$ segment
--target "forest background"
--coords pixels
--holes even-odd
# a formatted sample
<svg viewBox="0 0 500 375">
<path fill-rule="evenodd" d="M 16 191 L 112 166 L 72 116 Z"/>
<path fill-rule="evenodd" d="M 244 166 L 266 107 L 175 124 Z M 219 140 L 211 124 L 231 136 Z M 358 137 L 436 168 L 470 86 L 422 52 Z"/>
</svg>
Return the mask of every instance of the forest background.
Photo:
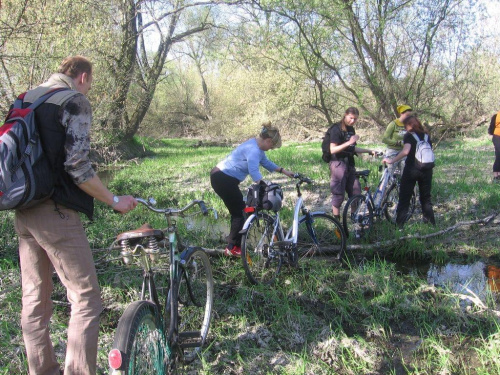
<svg viewBox="0 0 500 375">
<path fill-rule="evenodd" d="M 285 144 L 274 157 L 278 163 L 308 174 L 322 184 L 310 197 L 328 203 L 328 173 L 320 158 L 319 141 L 327 126 L 340 118 L 347 106 L 359 106 L 362 115 L 357 127 L 370 128 L 377 145 L 387 123 L 396 117 L 397 104 L 410 104 L 431 129 L 442 168 L 436 168 L 434 191 L 439 229 L 492 214 L 498 204 L 497 188 L 484 182 L 491 169 L 493 150 L 484 125 L 500 107 L 498 103 L 500 35 L 498 28 L 499 0 L 264 0 L 260 1 L 0 0 L 0 115 L 5 115 L 16 95 L 46 80 L 66 55 L 86 55 L 94 64 L 94 81 L 89 96 L 94 112 L 92 135 L 94 156 L 103 165 L 133 155 L 142 149 L 141 141 L 156 145 L 157 157 L 127 169 L 110 187 L 116 192 L 136 192 L 177 203 L 202 196 L 224 213 L 222 203 L 209 188 L 206 173 L 235 144 L 256 133 L 263 121 L 270 120 L 281 127 Z M 363 267 L 339 268 L 320 260 L 298 272 L 283 273 L 279 288 L 256 291 L 245 286 L 243 271 L 229 258 L 212 259 L 217 281 L 215 314 L 205 358 L 195 364 L 197 373 L 238 374 L 268 373 L 361 374 L 371 373 L 468 374 L 495 374 L 500 367 L 498 311 L 496 299 L 485 308 L 461 304 L 461 296 L 432 287 L 412 274 L 403 274 L 391 263 L 381 260 L 367 261 Z M 0 374 L 25 373 L 26 365 L 20 325 L 20 295 L 17 248 L 11 212 L 3 212 L 0 221 L 0 348 Z M 424 250 L 447 260 L 444 251 L 464 253 L 466 257 L 498 255 L 498 220 L 493 227 L 473 225 L 463 233 L 421 242 L 409 240 L 392 248 L 405 259 Z M 107 373 L 107 356 L 119 316 L 132 298 L 132 286 L 114 263 L 98 265 L 106 311 L 102 318 L 99 348 L 99 373 Z M 86 228 L 96 254 L 108 254 L 109 236 L 144 223 L 144 210 L 137 210 L 123 218 L 97 204 L 97 222 Z M 59 284 L 53 298 L 58 302 L 51 327 L 59 360 L 63 358 L 69 307 Z M 192 140 L 149 141 L 145 138 L 195 138 L 207 143 L 224 143 L 223 147 L 191 148 Z M 426 234 L 432 228 L 413 226 L 408 235 Z M 358 167 L 375 169 L 374 163 L 360 159 Z M 441 143 L 459 132 L 464 136 Z M 392 227 L 384 233 L 393 236 Z"/>
<path fill-rule="evenodd" d="M 255 133 L 261 123 L 270 120 L 280 126 L 285 138 L 298 141 L 320 139 L 327 125 L 338 120 L 347 106 L 358 106 L 363 114 L 359 126 L 371 127 L 381 132 L 396 115 L 397 104 L 408 103 L 439 137 L 483 124 L 498 110 L 498 89 L 500 82 L 499 56 L 500 36 L 495 26 L 500 1 L 450 0 L 273 0 L 249 1 L 217 0 L 213 1 L 105 0 L 70 1 L 66 0 L 1 0 L 0 5 L 0 113 L 6 114 L 16 95 L 45 81 L 65 56 L 77 54 L 86 55 L 94 64 L 94 82 L 89 97 L 94 108 L 93 147 L 104 162 L 128 156 L 135 135 L 162 137 L 193 137 L 221 142 L 238 142 Z"/>
</svg>

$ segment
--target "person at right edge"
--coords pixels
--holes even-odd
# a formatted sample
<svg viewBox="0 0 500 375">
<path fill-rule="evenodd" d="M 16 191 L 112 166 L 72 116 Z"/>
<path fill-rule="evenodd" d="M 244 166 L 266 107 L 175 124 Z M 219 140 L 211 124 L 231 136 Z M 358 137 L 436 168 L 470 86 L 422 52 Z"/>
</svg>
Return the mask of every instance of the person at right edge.
<svg viewBox="0 0 500 375">
<path fill-rule="evenodd" d="M 394 164 L 406 157 L 406 161 L 401 180 L 398 206 L 396 212 L 396 223 L 400 228 L 403 227 L 407 219 L 410 202 L 416 182 L 419 186 L 419 196 L 422 209 L 423 219 L 424 223 L 429 223 L 435 226 L 435 220 L 433 208 L 431 200 L 431 193 L 433 169 L 420 170 L 415 167 L 415 155 L 417 142 L 411 133 L 415 133 L 421 141 L 424 139 L 424 135 L 428 133 L 416 116 L 412 115 L 404 119 L 403 123 L 407 132 L 404 137 L 403 142 L 404 143 L 402 151 L 395 157 L 391 159 L 385 157 L 382 161 L 390 164 Z M 432 146 L 431 140 L 429 135 L 429 144 Z"/>
<path fill-rule="evenodd" d="M 492 117 L 490 123 L 488 130 L 488 134 L 492 136 L 492 141 L 494 146 L 495 152 L 495 160 L 493 166 L 493 182 L 500 182 L 500 111 Z"/>
<path fill-rule="evenodd" d="M 396 108 L 400 118 L 395 119 L 389 123 L 382 137 L 382 142 L 387 145 L 385 156 L 387 158 L 394 158 L 403 148 L 403 139 L 406 132 L 403 122 L 412 112 L 412 108 L 407 105 L 400 105 Z M 390 167 L 391 176 L 395 170 L 399 170 L 400 175 L 404 168 L 404 158 Z"/>
<path fill-rule="evenodd" d="M 25 107 L 49 91 L 59 87 L 71 89 L 57 93 L 35 110 L 35 117 L 44 151 L 56 174 L 55 192 L 49 199 L 32 207 L 15 211 L 15 228 L 19 238 L 19 253 L 21 273 L 22 299 L 21 323 L 26 349 L 28 366 L 30 375 L 95 375 L 96 371 L 99 318 L 102 311 L 102 304 L 93 257 L 79 214 L 83 213 L 92 220 L 95 198 L 121 213 L 126 213 L 136 207 L 137 201 L 131 196 L 116 196 L 105 187 L 93 169 L 89 158 L 90 142 L 89 134 L 92 120 L 91 106 L 86 96 L 92 85 L 92 64 L 85 57 L 73 56 L 63 60 L 57 73 L 51 75 L 48 81 L 27 92 L 24 98 Z M 66 289 L 71 311 L 68 327 L 64 372 L 60 369 L 50 337 L 50 323 L 53 310 L 51 295 L 53 288 L 52 276 L 54 269 Z"/>
</svg>

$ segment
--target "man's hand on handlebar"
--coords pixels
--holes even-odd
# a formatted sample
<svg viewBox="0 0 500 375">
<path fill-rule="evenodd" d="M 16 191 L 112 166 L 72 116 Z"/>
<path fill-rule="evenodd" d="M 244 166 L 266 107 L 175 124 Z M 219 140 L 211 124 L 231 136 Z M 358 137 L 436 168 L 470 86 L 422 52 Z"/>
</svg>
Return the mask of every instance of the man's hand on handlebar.
<svg viewBox="0 0 500 375">
<path fill-rule="evenodd" d="M 132 210 L 136 207 L 138 203 L 135 198 L 129 195 L 125 195 L 127 196 L 120 196 L 118 197 L 119 201 L 113 206 L 113 210 L 114 210 L 120 213 L 124 214 Z"/>
</svg>

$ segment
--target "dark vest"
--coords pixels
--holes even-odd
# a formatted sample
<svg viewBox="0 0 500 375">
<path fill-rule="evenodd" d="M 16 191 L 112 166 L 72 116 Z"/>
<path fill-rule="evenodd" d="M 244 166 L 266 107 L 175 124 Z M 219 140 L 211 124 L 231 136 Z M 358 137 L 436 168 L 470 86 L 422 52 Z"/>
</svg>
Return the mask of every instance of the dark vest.
<svg viewBox="0 0 500 375">
<path fill-rule="evenodd" d="M 75 184 L 70 176 L 64 169 L 65 156 L 64 147 L 66 136 L 65 128 L 60 122 L 59 112 L 61 111 L 61 104 L 55 104 L 53 100 L 49 100 L 35 110 L 37 124 L 43 149 L 48 159 L 56 174 L 56 180 L 54 192 L 51 199 L 55 202 L 69 208 L 85 214 L 88 218 L 92 220 L 94 207 L 93 198 L 82 190 Z M 24 107 L 29 106 L 30 102 L 25 102 Z M 53 96 L 57 102 L 58 93 Z M 62 103 L 63 106 L 71 99 Z"/>
</svg>

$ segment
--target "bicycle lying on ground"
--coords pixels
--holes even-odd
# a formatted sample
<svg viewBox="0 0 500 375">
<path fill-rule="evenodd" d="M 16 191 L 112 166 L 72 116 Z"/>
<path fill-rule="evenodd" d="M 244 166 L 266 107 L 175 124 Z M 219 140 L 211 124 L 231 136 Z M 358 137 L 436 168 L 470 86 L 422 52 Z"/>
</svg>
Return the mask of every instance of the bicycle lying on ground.
<svg viewBox="0 0 500 375">
<path fill-rule="evenodd" d="M 164 208 L 156 208 L 154 199 L 145 200 L 140 198 L 135 198 L 150 210 L 164 215 L 168 225 L 165 230 L 158 230 L 146 225 L 138 229 L 119 234 L 116 239 L 121 248 L 121 255 L 125 264 L 131 263 L 134 258 L 139 260 L 144 270 L 140 300 L 131 303 L 126 309 L 120 319 L 116 330 L 112 349 L 109 353 L 108 357 L 112 375 L 125 374 L 165 374 L 174 372 L 178 362 L 190 362 L 198 355 L 207 337 L 211 320 L 214 291 L 214 284 L 211 265 L 208 257 L 200 247 L 183 248 L 179 238 L 175 217 L 186 217 L 185 212 L 197 204 L 200 210 L 196 212 L 207 215 L 208 211 L 203 201 L 194 200 L 182 209 Z M 162 250 L 158 243 L 168 238 L 170 266 L 169 286 L 164 305 L 161 304 L 155 281 L 159 276 L 166 279 L 167 275 L 155 272 L 153 265 L 160 257 Z"/>
<path fill-rule="evenodd" d="M 285 236 L 279 212 L 272 213 L 253 207 L 247 207 L 246 211 L 252 214 L 245 221 L 242 231 L 241 256 L 246 275 L 252 284 L 271 284 L 279 273 L 282 265 L 286 264 L 296 267 L 301 258 L 323 253 L 335 253 L 338 260 L 342 259 L 346 245 L 346 237 L 340 223 L 334 218 L 324 212 L 310 212 L 304 204 L 300 187 L 304 183 L 312 183 L 311 179 L 296 173 L 293 177 L 299 180 L 296 184 L 297 200 L 294 208 L 292 225 Z M 299 219 L 299 212 L 303 215 Z"/>
<path fill-rule="evenodd" d="M 391 174 L 390 169 L 384 163 L 384 169 L 375 195 L 372 195 L 367 179 L 371 170 L 355 171 L 356 177 L 363 179 L 365 187 L 364 188 L 365 193 L 353 196 L 348 200 L 344 207 L 343 214 L 343 227 L 347 237 L 351 237 L 357 240 L 361 239 L 367 235 L 372 228 L 375 216 L 381 218 L 384 216 L 390 223 L 396 223 L 396 212 L 399 199 L 400 177 L 397 171 Z M 414 190 L 410 203 L 407 220 L 411 217 L 415 209 L 416 203 L 416 194 Z"/>
</svg>

